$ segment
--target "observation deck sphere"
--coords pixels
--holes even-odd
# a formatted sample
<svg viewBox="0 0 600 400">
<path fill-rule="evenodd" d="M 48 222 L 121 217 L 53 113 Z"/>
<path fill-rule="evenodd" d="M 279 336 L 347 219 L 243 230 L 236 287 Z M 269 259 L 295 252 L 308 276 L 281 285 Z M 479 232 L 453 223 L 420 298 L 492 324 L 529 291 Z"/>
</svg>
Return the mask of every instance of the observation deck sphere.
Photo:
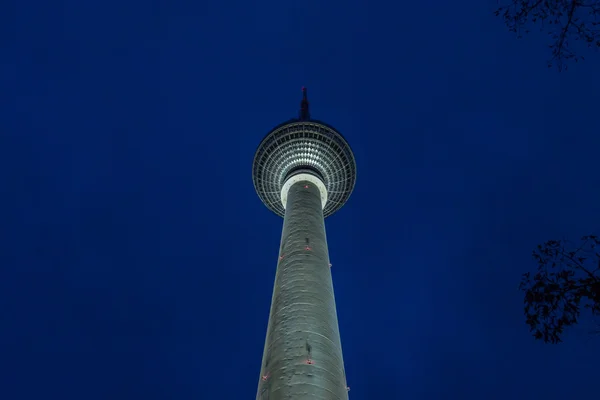
<svg viewBox="0 0 600 400">
<path fill-rule="evenodd" d="M 298 173 L 311 173 L 322 180 L 327 190 L 327 201 L 323 209 L 324 218 L 330 216 L 342 207 L 348 199 L 354 188 L 356 177 L 356 163 L 350 146 L 341 134 L 332 126 L 316 120 L 307 120 L 293 119 L 274 128 L 267 134 L 260 144 L 255 154 L 253 165 L 253 181 L 255 189 L 262 202 L 272 211 L 283 218 L 285 209 L 281 199 L 281 191 L 286 180 Z"/>
</svg>

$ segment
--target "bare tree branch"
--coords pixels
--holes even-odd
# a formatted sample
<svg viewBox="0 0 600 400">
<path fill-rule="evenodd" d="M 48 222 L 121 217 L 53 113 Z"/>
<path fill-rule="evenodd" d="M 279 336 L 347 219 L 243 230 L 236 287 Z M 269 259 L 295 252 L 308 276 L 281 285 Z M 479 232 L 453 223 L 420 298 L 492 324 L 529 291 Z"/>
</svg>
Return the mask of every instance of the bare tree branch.
<svg viewBox="0 0 600 400">
<path fill-rule="evenodd" d="M 533 258 L 537 261 L 538 267 L 537 272 L 532 278 L 529 272 L 524 275 L 519 288 L 525 292 L 524 298 L 526 322 L 535 337 L 549 343 L 556 343 L 561 342 L 561 336 L 565 328 L 577 323 L 582 307 L 591 311 L 592 315 L 600 316 L 600 275 L 595 274 L 600 268 L 592 271 L 588 264 L 595 266 L 600 263 L 600 254 L 594 250 L 600 246 L 600 238 L 592 235 L 582 237 L 582 244 L 574 250 L 568 250 L 566 246 L 568 242 L 564 240 L 551 240 L 537 247 L 533 254 Z"/>
<path fill-rule="evenodd" d="M 509 4 L 499 6 L 495 12 L 495 16 L 501 16 L 509 30 L 516 33 L 518 38 L 522 37 L 522 32 L 528 33 L 526 25 L 540 23 L 542 31 L 547 29 L 549 36 L 554 40 L 549 46 L 552 56 L 548 63 L 549 67 L 555 64 L 560 72 L 567 68 L 567 61 L 572 60 L 576 61 L 585 59 L 571 47 L 571 41 L 585 43 L 588 47 L 600 49 L 600 0 L 499 0 Z"/>
</svg>

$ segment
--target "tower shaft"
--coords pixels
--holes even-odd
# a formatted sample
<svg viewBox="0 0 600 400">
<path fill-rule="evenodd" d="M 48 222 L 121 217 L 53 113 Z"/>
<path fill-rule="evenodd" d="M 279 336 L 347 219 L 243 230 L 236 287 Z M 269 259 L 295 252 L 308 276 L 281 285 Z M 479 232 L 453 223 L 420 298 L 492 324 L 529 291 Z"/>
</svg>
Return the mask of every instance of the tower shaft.
<svg viewBox="0 0 600 400">
<path fill-rule="evenodd" d="M 257 400 L 318 400 L 347 400 L 348 396 L 327 245 L 321 196 L 318 188 L 312 182 L 300 181 L 290 187 L 287 197 L 277 270 L 261 369 Z"/>
</svg>

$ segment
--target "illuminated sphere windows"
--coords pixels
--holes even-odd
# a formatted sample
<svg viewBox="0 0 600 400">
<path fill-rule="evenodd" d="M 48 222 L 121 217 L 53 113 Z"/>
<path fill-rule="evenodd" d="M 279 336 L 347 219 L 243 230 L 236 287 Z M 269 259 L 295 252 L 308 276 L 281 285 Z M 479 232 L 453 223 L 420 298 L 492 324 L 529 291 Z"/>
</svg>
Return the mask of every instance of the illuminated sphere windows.
<svg viewBox="0 0 600 400">
<path fill-rule="evenodd" d="M 315 120 L 293 120 L 276 127 L 267 134 L 260 144 L 255 155 L 253 165 L 253 180 L 256 191 L 262 201 L 267 207 L 278 215 L 283 217 L 285 212 L 284 206 L 281 199 L 281 190 L 286 180 L 297 173 L 310 173 L 321 179 L 327 191 L 326 202 L 323 210 L 324 218 L 339 210 L 348 199 L 354 187 L 356 179 L 356 166 L 354 157 L 350 147 L 342 135 L 329 125 Z"/>
</svg>

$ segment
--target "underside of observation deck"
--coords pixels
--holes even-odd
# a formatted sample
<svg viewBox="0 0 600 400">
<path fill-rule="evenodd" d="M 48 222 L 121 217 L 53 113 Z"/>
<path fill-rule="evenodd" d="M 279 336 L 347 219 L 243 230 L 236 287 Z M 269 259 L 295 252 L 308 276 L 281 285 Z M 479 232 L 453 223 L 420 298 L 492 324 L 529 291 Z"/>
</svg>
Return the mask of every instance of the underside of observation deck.
<svg viewBox="0 0 600 400">
<path fill-rule="evenodd" d="M 322 179 L 327 189 L 328 200 L 323 210 L 324 218 L 339 210 L 348 199 L 354 188 L 356 177 L 356 166 L 354 157 L 350 146 L 339 132 L 332 127 L 322 122 L 314 120 L 292 120 L 275 128 L 263 139 L 255 155 L 253 166 L 253 179 L 255 188 L 260 198 L 267 207 L 278 215 L 284 217 L 285 211 L 280 195 L 281 189 L 287 178 L 295 171 L 301 169 L 313 171 L 315 175 Z"/>
</svg>

